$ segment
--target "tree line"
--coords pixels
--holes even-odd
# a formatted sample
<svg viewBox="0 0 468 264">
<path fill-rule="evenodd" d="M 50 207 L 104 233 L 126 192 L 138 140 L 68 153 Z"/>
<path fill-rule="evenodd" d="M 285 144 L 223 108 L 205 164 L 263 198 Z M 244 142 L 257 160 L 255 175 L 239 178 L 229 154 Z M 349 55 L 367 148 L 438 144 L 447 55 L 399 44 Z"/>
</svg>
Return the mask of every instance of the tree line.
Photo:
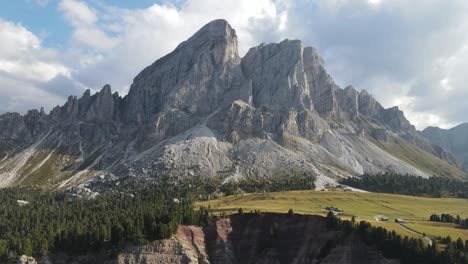
<svg viewBox="0 0 468 264">
<path fill-rule="evenodd" d="M 111 255 L 116 253 L 128 242 L 141 245 L 153 240 L 169 238 L 175 232 L 180 224 L 205 225 L 209 220 L 209 214 L 207 209 L 194 210 L 190 196 L 181 194 L 171 186 L 149 186 L 131 193 L 112 191 L 99 195 L 94 199 L 77 199 L 64 192 L 49 192 L 28 188 L 14 188 L 0 189 L 0 262 L 17 259 L 21 255 L 33 256 L 37 258 L 56 252 L 62 252 L 72 255 L 77 255 L 92 251 L 100 251 L 104 250 Z M 25 200 L 30 203 L 20 206 L 17 200 Z"/>
<path fill-rule="evenodd" d="M 434 176 L 429 178 L 425 178 L 417 176 L 402 175 L 391 173 L 385 173 L 383 174 L 373 175 L 365 174 L 361 177 L 348 178 L 340 181 L 342 184 L 361 189 L 374 192 L 420 196 L 437 197 L 447 197 L 468 198 L 468 182 L 464 181 Z"/>
<path fill-rule="evenodd" d="M 468 229 L 468 218 L 464 219 L 462 219 L 458 214 L 456 217 L 452 215 L 448 214 L 443 214 L 439 215 L 437 214 L 433 214 L 429 217 L 429 221 L 438 222 L 452 223 L 457 225 L 461 228 L 466 229 Z"/>
<path fill-rule="evenodd" d="M 314 183 L 316 178 L 313 173 L 309 172 L 310 173 L 293 174 L 281 175 L 277 175 L 267 179 L 260 178 L 256 179 L 243 179 L 236 181 L 234 181 L 223 184 L 219 187 L 219 191 L 223 192 L 226 195 L 232 195 L 238 193 L 245 192 L 249 193 L 264 192 L 275 192 L 295 190 L 312 190 L 316 188 Z"/>
<path fill-rule="evenodd" d="M 330 212 L 326 217 L 326 221 L 328 229 L 342 230 L 345 234 L 349 234 L 353 232 L 357 233 L 367 245 L 372 246 L 381 251 L 384 257 L 391 259 L 399 259 L 402 264 L 413 264 L 417 263 L 432 264 L 445 264 L 449 263 L 468 264 L 468 241 L 463 242 L 461 239 L 454 241 L 446 241 L 445 249 L 441 249 L 435 240 L 432 246 L 425 246 L 422 239 L 408 238 L 407 236 L 402 237 L 394 231 L 388 231 L 384 228 L 380 227 L 375 227 L 365 221 L 355 222 L 354 219 L 350 220 L 342 220 Z M 331 250 L 338 242 L 328 243 L 320 250 L 321 254 L 325 254 Z"/>
</svg>

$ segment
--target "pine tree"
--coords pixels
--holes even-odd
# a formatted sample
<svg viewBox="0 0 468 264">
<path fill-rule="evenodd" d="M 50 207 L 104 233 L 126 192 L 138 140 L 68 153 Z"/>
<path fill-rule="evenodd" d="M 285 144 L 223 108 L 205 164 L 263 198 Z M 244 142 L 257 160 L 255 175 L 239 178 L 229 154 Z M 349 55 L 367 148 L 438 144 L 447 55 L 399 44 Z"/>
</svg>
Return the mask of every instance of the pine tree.
<svg viewBox="0 0 468 264">
<path fill-rule="evenodd" d="M 30 239 L 26 238 L 27 239 L 23 239 L 22 244 L 22 249 L 21 254 L 28 256 L 32 256 L 33 255 L 33 251 L 31 241 Z"/>
<path fill-rule="evenodd" d="M 464 243 L 462 239 L 460 238 L 458 238 L 456 242 L 456 248 L 459 250 L 463 250 L 464 248 Z"/>
<path fill-rule="evenodd" d="M 238 209 L 238 214 L 241 215 L 243 215 L 243 209 L 241 208 Z"/>
</svg>

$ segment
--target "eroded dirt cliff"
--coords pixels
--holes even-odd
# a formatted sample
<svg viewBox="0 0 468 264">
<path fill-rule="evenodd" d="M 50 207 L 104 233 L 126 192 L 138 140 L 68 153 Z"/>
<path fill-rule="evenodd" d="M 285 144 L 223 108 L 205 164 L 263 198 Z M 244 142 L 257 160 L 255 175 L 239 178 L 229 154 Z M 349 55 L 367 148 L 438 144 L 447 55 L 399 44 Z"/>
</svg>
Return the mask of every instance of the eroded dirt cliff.
<svg viewBox="0 0 468 264">
<path fill-rule="evenodd" d="M 246 214 L 242 215 L 235 215 L 229 218 L 217 218 L 208 226 L 204 228 L 193 226 L 180 226 L 177 232 L 171 239 L 156 241 L 144 246 L 129 246 L 122 252 L 115 257 L 109 258 L 97 255 L 93 255 L 77 257 L 52 256 L 38 263 L 113 263 L 124 264 L 175 263 L 180 264 L 191 263 L 210 264 L 277 263 L 292 263 L 296 264 L 309 263 L 361 263 L 368 264 L 399 263 L 399 261 L 385 259 L 379 252 L 371 248 L 361 241 L 358 235 L 353 234 L 345 236 L 339 231 L 329 230 L 326 225 L 325 218 L 319 216 L 275 214 Z M 323 249 L 331 240 L 337 245 L 324 254 Z"/>
</svg>

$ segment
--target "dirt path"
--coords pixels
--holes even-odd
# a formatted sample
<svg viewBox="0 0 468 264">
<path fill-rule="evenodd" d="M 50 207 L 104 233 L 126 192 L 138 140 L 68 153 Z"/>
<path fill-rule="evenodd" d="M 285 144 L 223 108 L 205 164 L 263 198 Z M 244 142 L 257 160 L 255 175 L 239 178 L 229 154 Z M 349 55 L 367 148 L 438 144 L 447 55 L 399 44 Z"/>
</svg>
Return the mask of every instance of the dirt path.
<svg viewBox="0 0 468 264">
<path fill-rule="evenodd" d="M 433 244 L 433 239 L 427 236 L 427 235 L 425 236 L 421 233 L 406 226 L 402 223 L 398 223 L 400 226 L 410 232 L 420 236 L 427 240 L 430 246 L 434 245 Z"/>
</svg>

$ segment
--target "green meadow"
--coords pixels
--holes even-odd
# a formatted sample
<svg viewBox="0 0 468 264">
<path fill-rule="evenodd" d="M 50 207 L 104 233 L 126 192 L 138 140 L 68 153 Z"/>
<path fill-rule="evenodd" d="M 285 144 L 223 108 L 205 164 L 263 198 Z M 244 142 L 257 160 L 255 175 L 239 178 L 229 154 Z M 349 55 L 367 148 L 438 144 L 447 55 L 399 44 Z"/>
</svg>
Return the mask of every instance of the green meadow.
<svg viewBox="0 0 468 264">
<path fill-rule="evenodd" d="M 468 200 L 452 198 L 430 198 L 379 193 L 365 193 L 334 191 L 286 191 L 288 192 L 242 194 L 229 196 L 209 201 L 199 202 L 198 206 L 210 207 L 215 214 L 227 213 L 225 214 L 236 213 L 240 207 L 245 212 L 258 210 L 265 212 L 279 212 L 286 213 L 290 208 L 296 213 L 326 215 L 326 212 L 321 209 L 322 207 L 333 206 L 345 211 L 341 218 L 356 217 L 356 221 L 364 220 L 370 222 L 374 225 L 384 227 L 388 230 L 394 230 L 403 236 L 418 237 L 418 235 L 411 233 L 394 222 L 394 218 L 401 218 L 405 220 L 407 226 L 421 233 L 425 233 L 429 236 L 434 237 L 450 235 L 454 239 L 460 237 L 464 240 L 468 240 L 468 230 L 458 228 L 452 224 L 431 222 L 427 220 L 431 214 L 449 213 L 453 215 L 459 214 L 462 218 L 468 218 Z M 377 221 L 376 216 L 385 216 L 389 218 L 388 222 Z"/>
</svg>

